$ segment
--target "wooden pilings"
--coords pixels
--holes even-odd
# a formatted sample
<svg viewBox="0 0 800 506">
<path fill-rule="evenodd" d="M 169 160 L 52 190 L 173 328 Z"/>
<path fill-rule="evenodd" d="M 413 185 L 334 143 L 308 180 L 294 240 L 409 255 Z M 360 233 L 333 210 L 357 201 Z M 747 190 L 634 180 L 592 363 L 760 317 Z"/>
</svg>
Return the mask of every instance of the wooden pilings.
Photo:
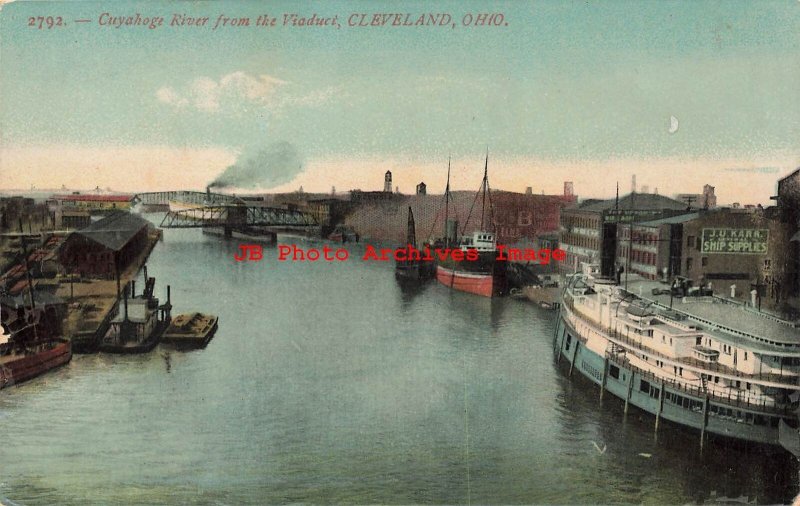
<svg viewBox="0 0 800 506">
<path fill-rule="evenodd" d="M 660 418 L 660 416 L 663 409 L 664 393 L 664 383 L 665 382 L 661 381 L 660 385 L 658 402 L 656 415 L 655 426 L 655 431 L 657 434 Z"/>
<path fill-rule="evenodd" d="M 710 397 L 706 396 L 703 403 L 703 419 L 701 432 L 700 443 L 700 448 L 701 454 L 704 447 L 704 443 L 706 436 L 706 429 L 708 422 L 708 418 L 709 398 Z"/>
<path fill-rule="evenodd" d="M 570 379 L 574 368 L 578 349 L 580 344 L 580 340 L 576 339 L 575 342 L 575 347 L 573 351 L 570 367 L 568 376 Z"/>
<path fill-rule="evenodd" d="M 629 403 L 632 393 L 634 374 L 632 370 L 628 372 L 630 375 L 628 380 L 626 398 L 625 396 L 624 415 L 627 415 L 629 406 Z"/>
<path fill-rule="evenodd" d="M 601 379 L 600 398 L 601 403 L 605 394 L 604 393 L 606 388 L 606 384 L 609 366 L 609 359 L 606 357 L 604 360 L 604 366 L 602 375 Z"/>
</svg>

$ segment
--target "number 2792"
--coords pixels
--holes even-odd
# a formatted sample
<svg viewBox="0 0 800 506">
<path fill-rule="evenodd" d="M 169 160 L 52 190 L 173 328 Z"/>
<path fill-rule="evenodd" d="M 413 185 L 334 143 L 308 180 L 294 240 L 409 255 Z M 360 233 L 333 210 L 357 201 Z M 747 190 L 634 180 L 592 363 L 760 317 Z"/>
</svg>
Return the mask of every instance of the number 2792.
<svg viewBox="0 0 800 506">
<path fill-rule="evenodd" d="M 65 26 L 64 22 L 62 17 L 58 16 L 57 17 L 51 16 L 40 16 L 36 17 L 28 17 L 28 26 L 31 27 L 41 29 L 46 28 L 50 29 L 56 27 Z"/>
</svg>

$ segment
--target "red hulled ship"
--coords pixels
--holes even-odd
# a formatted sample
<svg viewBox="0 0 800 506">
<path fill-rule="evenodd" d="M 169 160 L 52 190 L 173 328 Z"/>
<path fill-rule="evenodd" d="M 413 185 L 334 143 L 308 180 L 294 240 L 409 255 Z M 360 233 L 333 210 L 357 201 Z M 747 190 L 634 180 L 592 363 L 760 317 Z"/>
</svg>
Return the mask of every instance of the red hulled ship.
<svg viewBox="0 0 800 506">
<path fill-rule="evenodd" d="M 436 277 L 439 282 L 453 289 L 488 297 L 503 295 L 507 291 L 506 261 L 499 261 L 495 233 L 484 229 L 484 222 L 487 200 L 489 205 L 490 225 L 493 221 L 492 207 L 488 179 L 488 154 L 485 163 L 484 177 L 476 198 L 482 195 L 481 218 L 480 228 L 470 236 L 458 237 L 458 221 L 448 219 L 450 186 L 449 181 L 449 165 L 446 193 L 445 239 L 437 242 L 447 248 L 455 248 L 463 250 L 465 259 L 458 262 L 451 256 L 437 262 Z M 471 261 L 467 256 L 477 259 Z M 468 216 L 465 229 L 470 217 Z"/>
</svg>

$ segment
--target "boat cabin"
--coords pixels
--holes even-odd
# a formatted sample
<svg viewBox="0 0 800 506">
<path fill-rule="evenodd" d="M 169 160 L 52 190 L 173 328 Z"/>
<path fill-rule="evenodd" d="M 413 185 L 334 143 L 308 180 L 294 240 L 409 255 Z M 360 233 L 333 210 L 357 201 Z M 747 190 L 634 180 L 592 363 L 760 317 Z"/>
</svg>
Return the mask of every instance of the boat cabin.
<svg viewBox="0 0 800 506">
<path fill-rule="evenodd" d="M 463 237 L 461 243 L 461 249 L 465 251 L 470 249 L 474 249 L 480 252 L 483 251 L 495 251 L 496 247 L 495 235 L 491 232 L 479 231 L 475 231 L 471 237 Z"/>
</svg>

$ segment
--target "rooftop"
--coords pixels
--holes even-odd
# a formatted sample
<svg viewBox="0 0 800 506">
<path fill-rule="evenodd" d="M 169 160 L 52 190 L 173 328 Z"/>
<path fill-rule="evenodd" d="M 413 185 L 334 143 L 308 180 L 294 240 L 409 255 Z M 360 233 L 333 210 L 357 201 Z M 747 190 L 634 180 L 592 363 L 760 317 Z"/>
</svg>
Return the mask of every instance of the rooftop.
<svg viewBox="0 0 800 506">
<path fill-rule="evenodd" d="M 126 245 L 134 235 L 151 224 L 139 215 L 121 211 L 119 211 L 91 224 L 85 228 L 73 233 L 73 235 L 82 236 L 98 243 L 112 250 L 117 251 Z"/>
<path fill-rule="evenodd" d="M 57 200 L 80 201 L 90 201 L 113 202 L 128 202 L 132 200 L 133 196 L 131 195 L 109 195 L 87 194 L 70 194 L 68 195 L 54 195 L 51 199 Z"/>
<path fill-rule="evenodd" d="M 660 219 L 641 222 L 637 222 L 636 225 L 647 226 L 653 227 L 665 224 L 675 224 L 684 223 L 698 218 L 702 214 L 699 212 L 693 212 L 691 213 L 683 214 L 675 216 Z"/>
<path fill-rule="evenodd" d="M 688 303 L 683 303 L 679 297 L 672 300 L 673 310 L 683 313 L 701 323 L 704 331 L 717 335 L 737 344 L 742 343 L 745 338 L 752 348 L 762 351 L 779 351 L 782 346 L 800 346 L 800 330 L 787 323 L 782 323 L 778 318 L 766 313 L 760 313 L 751 308 L 717 299 L 713 302 L 692 297 L 687 297 Z M 628 283 L 630 293 L 638 294 L 641 286 L 641 299 L 657 302 L 668 307 L 670 303 L 670 295 L 652 295 L 652 288 L 663 288 L 667 286 L 657 281 L 635 280 Z M 798 350 L 793 349 L 791 354 L 796 355 Z"/>
<path fill-rule="evenodd" d="M 686 210 L 687 204 L 662 195 L 647 193 L 631 193 L 618 199 L 610 199 L 598 201 L 588 201 L 578 207 L 578 209 L 585 211 L 601 212 L 617 208 L 622 211 L 631 210 Z"/>
</svg>

